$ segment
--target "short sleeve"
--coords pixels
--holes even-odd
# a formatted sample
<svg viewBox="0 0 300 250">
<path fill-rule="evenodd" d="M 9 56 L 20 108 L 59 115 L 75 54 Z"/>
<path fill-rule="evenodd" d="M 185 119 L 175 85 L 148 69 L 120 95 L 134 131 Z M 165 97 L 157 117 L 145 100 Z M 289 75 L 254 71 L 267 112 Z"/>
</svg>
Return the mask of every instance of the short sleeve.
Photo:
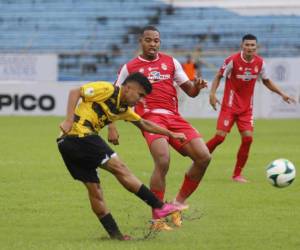
<svg viewBox="0 0 300 250">
<path fill-rule="evenodd" d="M 121 69 L 118 75 L 118 77 L 115 83 L 116 86 L 121 86 L 122 84 L 125 80 L 129 74 L 126 64 L 124 64 Z"/>
<path fill-rule="evenodd" d="M 263 79 L 269 79 L 269 75 L 266 68 L 266 64 L 264 60 L 263 62 L 262 67 L 260 74 L 260 78 Z"/>
<path fill-rule="evenodd" d="M 174 58 L 173 59 L 173 60 L 175 68 L 174 80 L 177 85 L 179 86 L 184 83 L 188 81 L 189 79 L 185 72 L 184 71 L 181 64 Z"/>
<path fill-rule="evenodd" d="M 93 82 L 84 85 L 80 87 L 81 97 L 82 97 L 84 102 L 102 102 L 106 100 L 112 95 L 114 91 L 114 85 L 113 87 L 112 83 L 106 82 Z"/>
<path fill-rule="evenodd" d="M 131 109 L 133 108 L 128 107 L 127 111 L 124 114 L 124 120 L 133 122 L 136 121 L 140 121 L 141 119 L 141 117 L 136 113 Z"/>
<path fill-rule="evenodd" d="M 226 76 L 230 75 L 231 72 L 233 67 L 233 62 L 232 57 L 229 57 L 225 59 L 223 64 L 221 68 L 219 70 L 220 75 L 224 76 L 222 77 L 228 77 Z"/>
</svg>

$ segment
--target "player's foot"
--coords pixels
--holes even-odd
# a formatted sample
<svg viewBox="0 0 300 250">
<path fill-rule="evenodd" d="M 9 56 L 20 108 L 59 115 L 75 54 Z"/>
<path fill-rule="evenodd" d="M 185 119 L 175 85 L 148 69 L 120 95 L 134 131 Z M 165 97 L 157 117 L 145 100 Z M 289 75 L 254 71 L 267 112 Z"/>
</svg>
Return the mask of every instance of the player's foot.
<svg viewBox="0 0 300 250">
<path fill-rule="evenodd" d="M 123 241 L 127 241 L 132 240 L 132 237 L 128 235 L 123 235 L 119 240 Z"/>
<path fill-rule="evenodd" d="M 178 211 L 171 214 L 171 219 L 173 223 L 176 227 L 180 227 L 182 224 L 182 212 L 180 211 Z M 176 198 L 172 203 L 176 205 L 179 205 L 184 206 L 185 209 L 188 209 L 189 205 L 184 203 L 179 203 L 181 202 L 176 201 Z"/>
<path fill-rule="evenodd" d="M 249 181 L 242 176 L 240 175 L 236 176 L 233 176 L 232 179 L 233 181 L 241 183 L 248 183 Z"/>
<path fill-rule="evenodd" d="M 151 222 L 150 230 L 155 231 L 171 231 L 174 229 L 168 225 L 165 221 L 164 219 L 153 219 Z"/>
<path fill-rule="evenodd" d="M 128 235 L 119 235 L 115 236 L 111 236 L 111 239 L 114 240 L 125 241 L 132 240 L 132 237 Z"/>
<path fill-rule="evenodd" d="M 177 204 L 165 203 L 162 208 L 159 208 L 153 209 L 153 214 L 155 219 L 159 219 L 167 216 L 177 211 L 181 211 L 185 209 L 187 209 L 187 205 L 183 204 Z"/>
<path fill-rule="evenodd" d="M 172 222 L 176 227 L 180 227 L 182 224 L 182 216 L 181 211 L 177 211 L 173 213 L 172 212 L 171 217 Z"/>
</svg>

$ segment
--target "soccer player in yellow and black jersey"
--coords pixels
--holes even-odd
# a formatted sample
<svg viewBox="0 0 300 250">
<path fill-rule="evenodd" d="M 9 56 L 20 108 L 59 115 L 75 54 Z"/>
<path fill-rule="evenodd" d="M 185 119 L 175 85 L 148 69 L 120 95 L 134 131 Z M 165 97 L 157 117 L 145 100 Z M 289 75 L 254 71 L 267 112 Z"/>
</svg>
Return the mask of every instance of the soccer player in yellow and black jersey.
<svg viewBox="0 0 300 250">
<path fill-rule="evenodd" d="M 184 209 L 186 207 L 167 203 L 164 203 L 157 199 L 153 193 L 136 177 L 118 157 L 117 155 L 98 134 L 99 130 L 111 122 L 118 120 L 124 120 L 129 121 L 138 127 L 149 132 L 163 134 L 179 140 L 186 140 L 185 134 L 179 133 L 174 133 L 151 122 L 143 119 L 131 109 L 140 99 L 150 93 L 152 89 L 151 83 L 143 74 L 137 73 L 132 73 L 125 80 L 120 88 L 113 85 L 107 82 L 95 82 L 86 84 L 79 88 L 72 89 L 69 94 L 67 109 L 67 114 L 65 120 L 60 124 L 60 128 L 63 133 L 61 137 L 57 139 L 58 147 L 66 166 L 73 178 L 80 181 L 86 186 L 92 209 L 109 235 L 112 239 L 127 240 L 131 238 L 122 234 L 107 207 L 104 200 L 96 168 L 100 167 L 112 173 L 123 186 L 129 191 L 133 193 L 153 208 L 157 218 L 164 217 L 176 211 Z M 78 105 L 78 103 L 81 97 L 81 101 Z"/>
</svg>

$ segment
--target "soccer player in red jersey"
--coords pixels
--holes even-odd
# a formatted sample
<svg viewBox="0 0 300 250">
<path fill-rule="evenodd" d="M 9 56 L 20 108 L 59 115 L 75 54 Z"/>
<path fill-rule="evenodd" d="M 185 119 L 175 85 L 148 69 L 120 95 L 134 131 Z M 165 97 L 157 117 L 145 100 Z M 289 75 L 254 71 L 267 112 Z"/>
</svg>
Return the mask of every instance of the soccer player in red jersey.
<svg viewBox="0 0 300 250">
<path fill-rule="evenodd" d="M 186 172 L 184 178 L 182 185 L 173 203 L 184 203 L 187 198 L 195 191 L 201 180 L 211 159 L 209 151 L 200 135 L 187 121 L 182 118 L 178 112 L 178 102 L 176 89 L 173 83 L 176 83 L 185 93 L 191 97 L 196 97 L 199 93 L 201 89 L 207 87 L 206 81 L 197 78 L 194 82 L 190 81 L 179 62 L 175 58 L 159 52 L 160 44 L 160 34 L 156 27 L 152 26 L 147 26 L 142 30 L 139 42 L 142 50 L 142 54 L 125 64 L 120 70 L 116 85 L 120 85 L 129 74 L 133 72 L 139 72 L 145 75 L 149 79 L 152 84 L 153 91 L 135 106 L 135 110 L 140 116 L 172 131 L 180 132 L 184 133 L 187 138 L 184 144 L 167 136 L 158 135 L 142 131 L 143 135 L 147 142 L 154 161 L 154 169 L 150 181 L 150 187 L 152 192 L 161 200 L 163 201 L 166 187 L 166 177 L 169 167 L 170 159 L 169 144 L 176 150 L 184 156 L 188 156 L 193 162 Z M 164 221 L 159 221 L 153 220 L 152 229 L 161 230 L 172 230 Z M 108 140 L 114 144 L 118 144 L 118 133 L 111 124 L 109 131 Z M 181 226 L 181 216 L 178 214 L 172 218 L 175 225 Z"/>
<path fill-rule="evenodd" d="M 219 100 L 216 97 L 216 91 L 222 78 L 225 77 L 225 86 L 221 108 L 217 123 L 217 130 L 215 136 L 206 143 L 211 154 L 218 145 L 222 143 L 234 124 L 236 123 L 241 136 L 241 144 L 237 155 L 237 159 L 232 177 L 234 181 L 245 183 L 247 181 L 241 174 L 247 160 L 251 144 L 253 140 L 253 98 L 255 83 L 260 77 L 265 87 L 281 96 L 284 101 L 288 103 L 295 102 L 293 98 L 284 93 L 274 82 L 270 80 L 266 70 L 265 62 L 261 57 L 256 54 L 257 46 L 257 38 L 251 34 L 247 34 L 242 39 L 242 51 L 228 57 L 219 71 L 214 78 L 210 92 L 210 103 L 215 110 L 217 103 L 220 104 Z"/>
</svg>

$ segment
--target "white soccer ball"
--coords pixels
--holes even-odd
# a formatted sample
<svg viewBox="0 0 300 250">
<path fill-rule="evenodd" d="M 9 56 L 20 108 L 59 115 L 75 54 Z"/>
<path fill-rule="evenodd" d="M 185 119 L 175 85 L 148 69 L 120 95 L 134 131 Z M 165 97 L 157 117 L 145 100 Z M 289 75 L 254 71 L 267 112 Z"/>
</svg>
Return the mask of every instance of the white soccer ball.
<svg viewBox="0 0 300 250">
<path fill-rule="evenodd" d="M 267 178 L 272 185 L 279 188 L 288 186 L 289 185 L 293 182 L 296 176 L 296 171 L 295 167 L 292 162 L 286 159 L 276 159 L 268 165 L 267 170 L 266 169 Z"/>
</svg>

